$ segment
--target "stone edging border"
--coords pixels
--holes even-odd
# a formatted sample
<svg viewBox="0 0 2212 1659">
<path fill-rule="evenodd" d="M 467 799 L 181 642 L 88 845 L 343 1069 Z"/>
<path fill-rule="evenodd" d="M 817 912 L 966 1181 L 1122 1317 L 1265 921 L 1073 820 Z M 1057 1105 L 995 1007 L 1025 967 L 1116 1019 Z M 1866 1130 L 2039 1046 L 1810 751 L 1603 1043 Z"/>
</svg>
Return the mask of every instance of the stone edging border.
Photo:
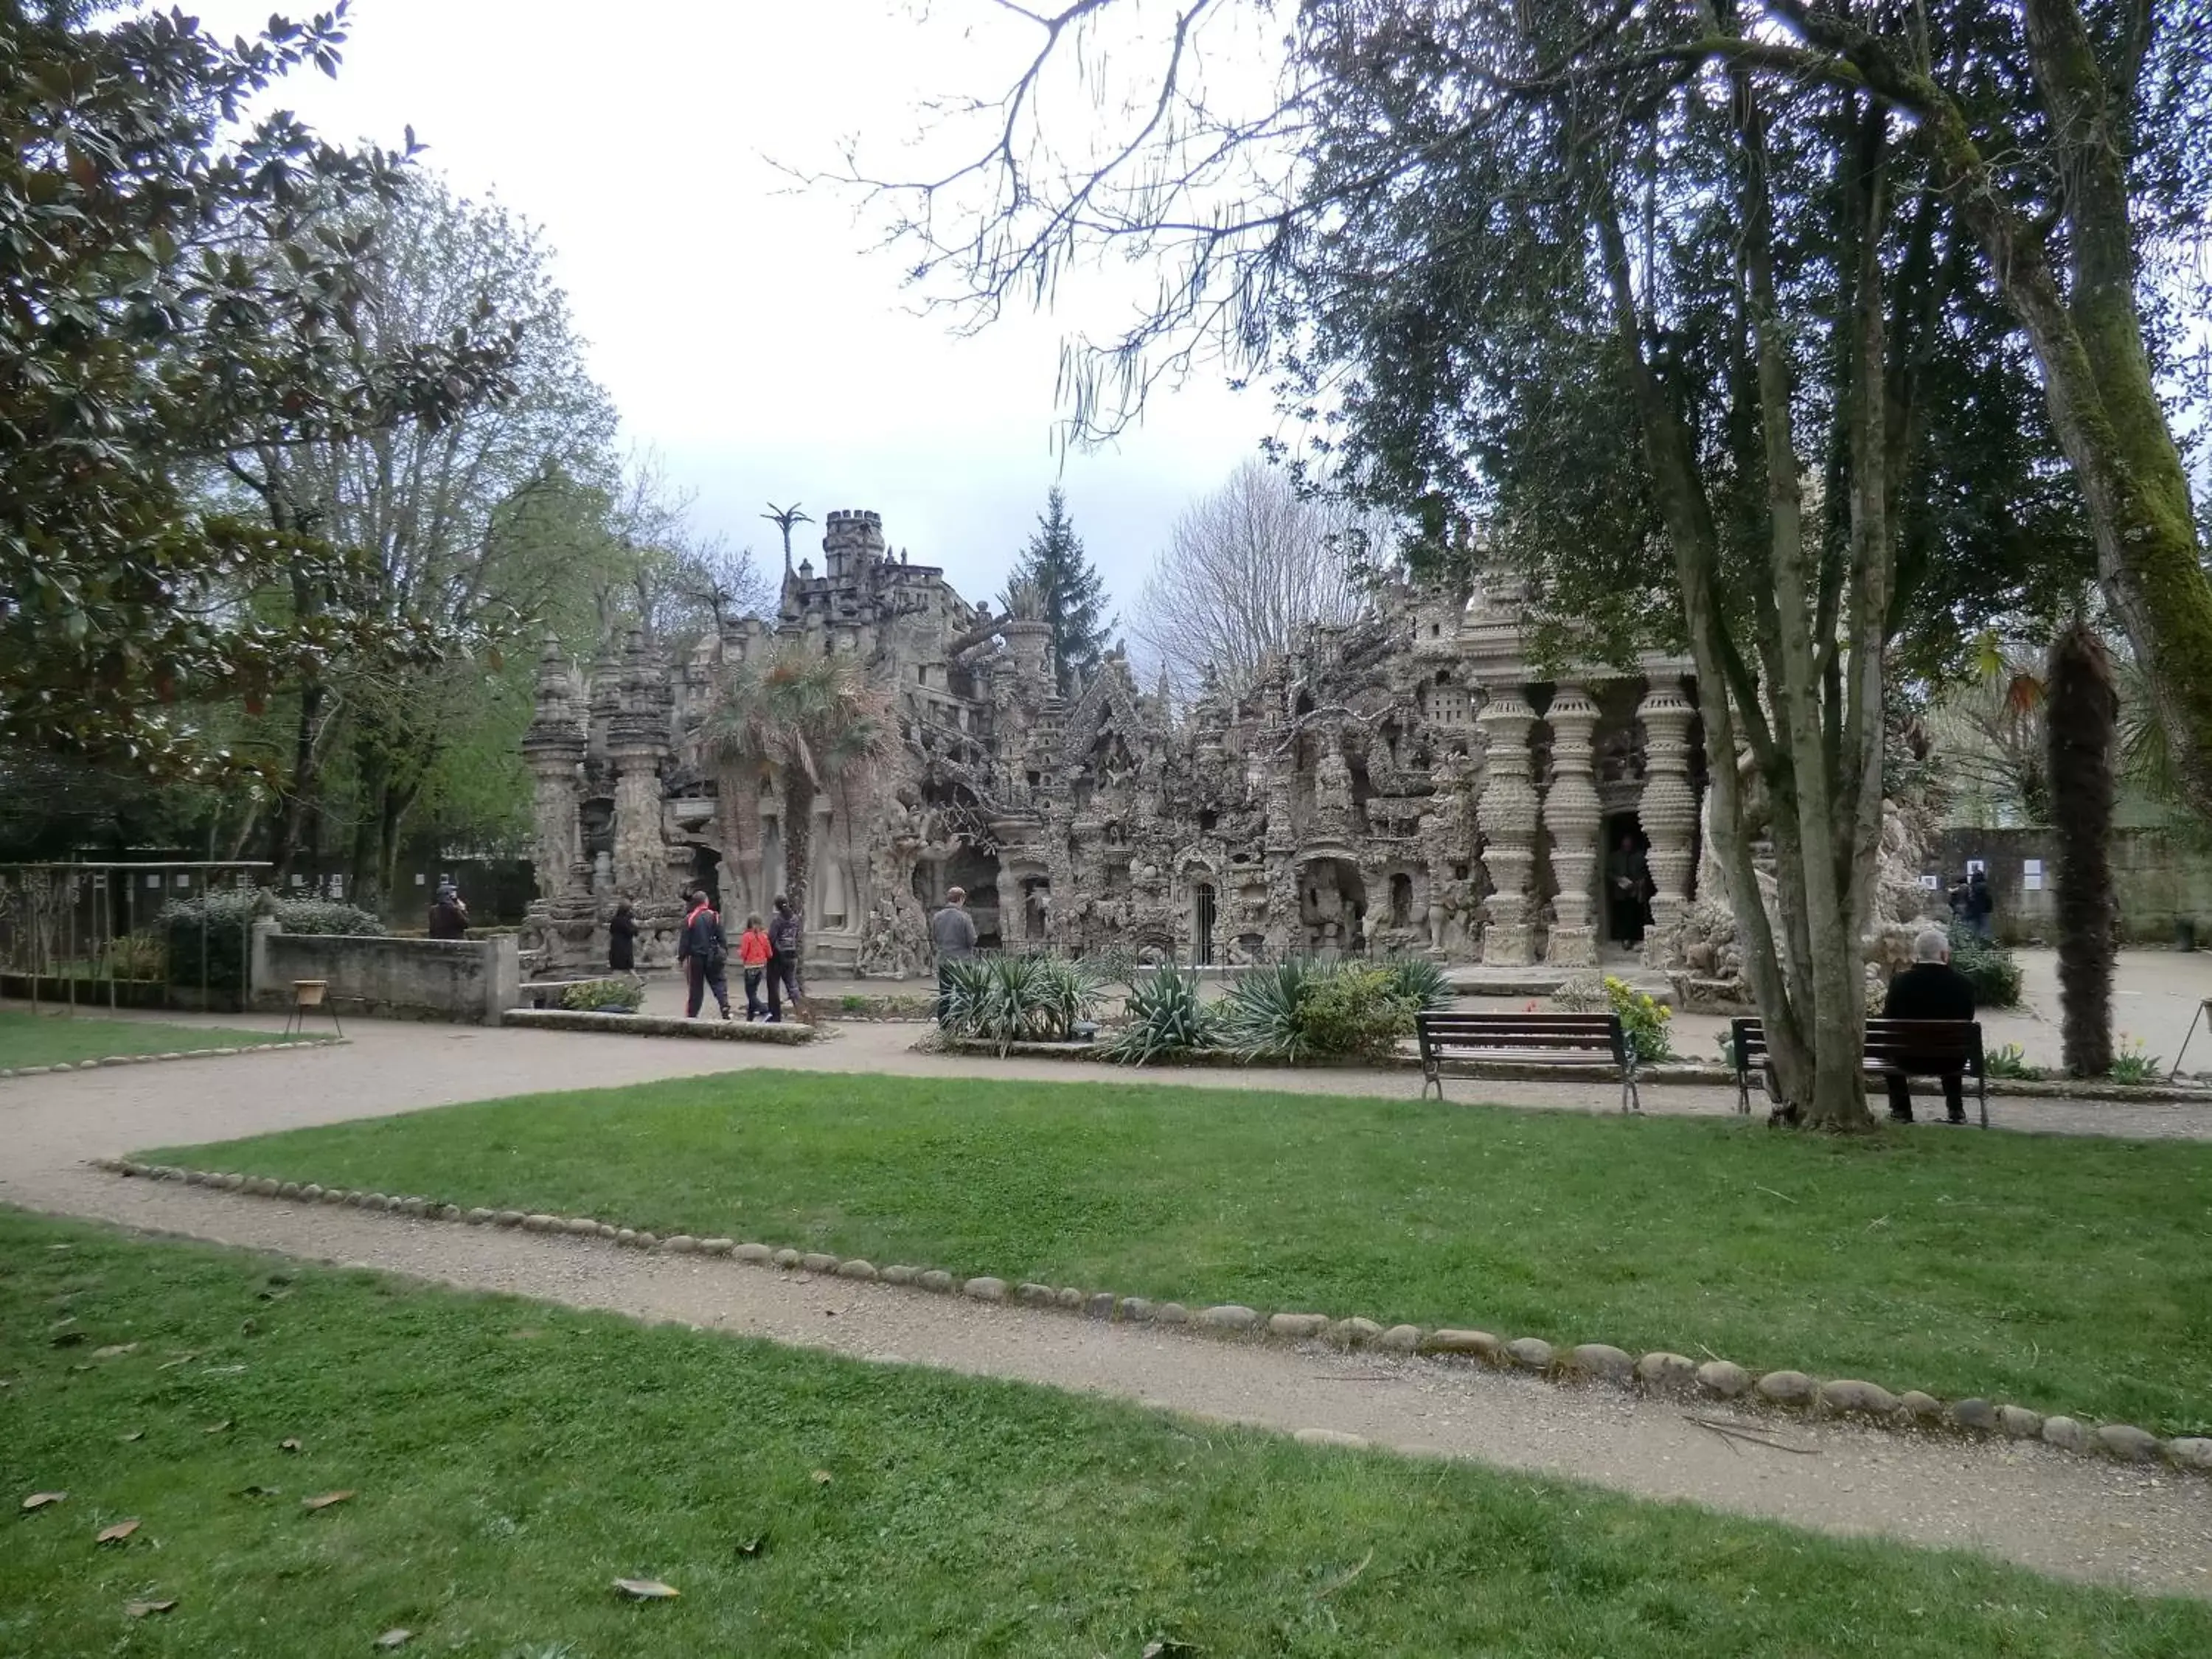
<svg viewBox="0 0 2212 1659">
<path fill-rule="evenodd" d="M 0 1079 L 37 1076 L 76 1071 L 188 1060 L 296 1050 L 304 1048 L 343 1046 L 351 1041 L 344 1036 L 316 1036 L 189 1050 L 106 1056 L 80 1061 L 0 1069 Z"/>
<path fill-rule="evenodd" d="M 503 1026 L 756 1042 L 795 1046 L 812 1041 L 818 1034 L 815 1026 L 793 1023 L 726 1021 L 707 1018 L 690 1019 L 654 1015 L 605 1013 L 574 1010 L 514 1009 L 503 1012 L 499 1023 Z"/>
<path fill-rule="evenodd" d="M 587 1218 L 457 1206 L 420 1196 L 398 1196 L 119 1159 L 94 1159 L 91 1166 L 118 1176 L 168 1181 L 247 1195 L 398 1213 L 405 1217 L 596 1239 L 667 1255 L 697 1255 L 958 1296 L 977 1302 L 1054 1309 L 1102 1321 L 1182 1327 L 1208 1334 L 1321 1341 L 1334 1348 L 1468 1359 L 1564 1382 L 1601 1382 L 1649 1393 L 1696 1396 L 1811 1413 L 1893 1429 L 1942 1430 L 2042 1443 L 2059 1449 L 2140 1464 L 2161 1460 L 2179 1470 L 2212 1475 L 2212 1437 L 2163 1439 L 2133 1425 L 2098 1425 L 1974 1397 L 1946 1404 L 1918 1389 L 1898 1393 L 1857 1378 L 1820 1381 L 1794 1369 L 1757 1373 L 1717 1357 L 1703 1363 L 1662 1350 L 1637 1358 L 1613 1346 L 1592 1341 L 1562 1349 L 1539 1337 L 1505 1340 L 1479 1329 L 1382 1325 L 1370 1319 L 1286 1311 L 1267 1316 L 1237 1304 L 1190 1309 L 1181 1304 L 984 1276 L 961 1279 L 945 1270 L 890 1265 L 727 1238 L 657 1234 Z M 1331 1435 L 1328 1443 L 1359 1444 L 1357 1437 Z"/>
<path fill-rule="evenodd" d="M 1987 1084 L 1990 1097 L 2136 1103 L 2212 1103 L 2212 1089 L 2172 1084 L 2122 1085 L 2092 1081 L 2071 1082 L 1992 1077 Z M 1618 1073 L 1608 1065 L 1526 1064 L 1508 1060 L 1462 1060 L 1446 1062 L 1445 1080 L 1618 1083 Z M 1043 1059 L 1071 1063 L 1109 1064 L 1099 1043 L 1019 1042 L 1004 1047 L 984 1040 L 939 1036 L 936 1052 L 971 1057 Z M 1668 1061 L 1639 1068 L 1638 1082 L 1645 1086 L 1734 1087 L 1736 1079 L 1732 1068 L 1707 1061 Z M 1197 1050 L 1161 1057 L 1136 1070 L 1160 1068 L 1237 1068 L 1255 1063 L 1224 1050 Z M 1344 1070 L 1420 1072 L 1417 1057 L 1399 1053 L 1385 1058 L 1281 1068 L 1320 1073 Z M 1753 1114 L 1764 1114 L 1765 1098 L 1754 1090 Z"/>
</svg>

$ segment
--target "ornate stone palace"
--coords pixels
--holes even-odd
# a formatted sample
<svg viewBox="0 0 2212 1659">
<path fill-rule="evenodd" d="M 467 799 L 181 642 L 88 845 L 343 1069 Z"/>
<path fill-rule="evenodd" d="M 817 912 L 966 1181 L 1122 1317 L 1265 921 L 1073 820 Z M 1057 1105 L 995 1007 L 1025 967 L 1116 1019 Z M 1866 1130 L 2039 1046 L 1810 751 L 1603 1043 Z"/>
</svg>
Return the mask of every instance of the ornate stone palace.
<svg viewBox="0 0 2212 1659">
<path fill-rule="evenodd" d="M 1413 951 L 1496 969 L 1563 972 L 1629 951 L 1634 918 L 1606 903 L 1607 851 L 1628 838 L 1646 854 L 1655 940 L 1689 904 L 1696 876 L 1704 763 L 1685 662 L 1653 657 L 1636 672 L 1555 677 L 1534 665 L 1510 595 L 1477 593 L 1470 603 L 1407 586 L 1386 594 L 1366 621 L 1314 629 L 1245 696 L 1210 686 L 1185 708 L 1141 690 L 1118 653 L 1070 700 L 1057 694 L 1046 625 L 968 604 L 934 568 L 890 557 L 877 514 L 828 514 L 820 574 L 805 562 L 785 583 L 779 617 L 735 622 L 677 665 L 659 661 L 637 634 L 586 668 L 548 643 L 525 748 L 535 776 L 538 888 L 524 942 L 558 971 L 605 961 L 605 921 L 623 895 L 638 913 L 641 968 L 671 959 L 682 889 L 705 884 L 727 913 L 765 912 L 782 878 L 785 836 L 811 837 L 807 957 L 817 969 L 893 976 L 927 970 L 926 913 L 951 885 L 964 887 L 984 945 L 1092 952 L 1119 946 L 1200 963 L 1245 963 L 1304 952 Z M 823 781 L 808 824 L 785 824 L 774 767 L 720 757 L 702 735 L 723 664 L 793 640 L 856 657 L 895 706 L 898 739 L 886 759 Z"/>
</svg>

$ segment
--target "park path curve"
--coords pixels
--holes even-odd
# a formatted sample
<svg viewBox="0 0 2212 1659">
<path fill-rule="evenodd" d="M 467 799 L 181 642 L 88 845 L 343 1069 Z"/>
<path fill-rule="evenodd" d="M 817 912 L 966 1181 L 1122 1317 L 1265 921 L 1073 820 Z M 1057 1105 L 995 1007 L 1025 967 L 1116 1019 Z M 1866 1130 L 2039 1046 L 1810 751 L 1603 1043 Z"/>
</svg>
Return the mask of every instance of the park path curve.
<svg viewBox="0 0 2212 1659">
<path fill-rule="evenodd" d="M 313 1259 L 353 1263 L 471 1290 L 512 1293 L 895 1363 L 913 1363 L 1139 1401 L 1205 1419 L 1358 1436 L 1381 1447 L 1581 1479 L 1645 1498 L 1688 1501 L 1824 1531 L 1970 1549 L 2057 1576 L 2212 1598 L 2212 1482 L 2154 1467 L 2110 1464 L 2023 1443 L 1974 1443 L 1746 1416 L 1746 1425 L 1809 1451 L 1796 1455 L 1725 1438 L 1692 1423 L 1684 1406 L 1604 1389 L 1577 1390 L 1462 1365 L 1245 1344 L 744 1266 L 724 1260 L 639 1255 L 604 1243 L 278 1203 L 95 1172 L 84 1161 L 162 1143 L 209 1139 L 544 1089 L 611 1085 L 792 1061 L 792 1053 L 611 1036 L 361 1024 L 352 1046 L 178 1067 L 132 1066 L 0 1083 L 0 1202 Z M 921 1069 L 866 1065 L 860 1043 L 803 1051 L 812 1069 Z M 1048 1081 L 1068 1080 L 1068 1068 L 1036 1062 Z"/>
</svg>

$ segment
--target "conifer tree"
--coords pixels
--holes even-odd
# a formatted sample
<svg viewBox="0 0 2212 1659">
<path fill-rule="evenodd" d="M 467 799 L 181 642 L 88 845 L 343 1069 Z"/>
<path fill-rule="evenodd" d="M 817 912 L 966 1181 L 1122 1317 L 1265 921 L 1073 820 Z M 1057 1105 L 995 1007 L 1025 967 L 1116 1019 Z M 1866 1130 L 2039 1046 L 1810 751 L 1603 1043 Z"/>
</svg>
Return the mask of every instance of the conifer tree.
<svg viewBox="0 0 2212 1659">
<path fill-rule="evenodd" d="M 1102 577 L 1085 556 L 1067 511 L 1063 490 L 1055 484 L 1048 493 L 1047 507 L 1022 554 L 1017 574 L 1032 580 L 1043 597 L 1045 618 L 1052 627 L 1051 641 L 1060 695 L 1072 699 L 1097 668 L 1115 620 L 1105 617 L 1106 597 Z"/>
</svg>

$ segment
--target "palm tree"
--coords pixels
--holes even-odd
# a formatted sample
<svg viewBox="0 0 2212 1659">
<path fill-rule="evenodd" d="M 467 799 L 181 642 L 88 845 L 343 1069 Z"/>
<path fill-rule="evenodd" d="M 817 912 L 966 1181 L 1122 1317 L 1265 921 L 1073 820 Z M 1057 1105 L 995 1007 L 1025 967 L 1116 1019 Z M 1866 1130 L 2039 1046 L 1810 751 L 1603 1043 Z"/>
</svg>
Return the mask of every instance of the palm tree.
<svg viewBox="0 0 2212 1659">
<path fill-rule="evenodd" d="M 2084 618 L 2078 617 L 2059 633 L 2051 647 L 2045 683 L 2051 817 L 2057 844 L 2055 875 L 2063 1054 L 2066 1069 L 2075 1077 L 2101 1077 L 2110 1070 L 2113 1057 L 2111 1007 L 2115 957 L 2113 887 L 2109 851 L 2116 790 L 2114 764 L 2120 711 L 2118 686 L 2106 645 Z"/>
<path fill-rule="evenodd" d="M 705 732 L 715 752 L 726 761 L 773 769 L 780 794 L 784 852 L 784 892 L 803 924 L 806 920 L 812 867 L 811 834 L 815 801 L 827 782 L 887 754 L 892 741 L 891 710 L 886 696 L 870 684 L 859 659 L 848 653 L 825 654 L 799 641 L 788 641 L 725 668 Z"/>
<path fill-rule="evenodd" d="M 798 524 L 813 522 L 810 515 L 805 514 L 797 502 L 787 507 L 778 507 L 772 502 L 768 502 L 769 511 L 761 515 L 764 520 L 777 524 L 781 533 L 784 557 L 784 575 L 787 581 L 793 573 L 791 538 L 793 530 Z"/>
</svg>

